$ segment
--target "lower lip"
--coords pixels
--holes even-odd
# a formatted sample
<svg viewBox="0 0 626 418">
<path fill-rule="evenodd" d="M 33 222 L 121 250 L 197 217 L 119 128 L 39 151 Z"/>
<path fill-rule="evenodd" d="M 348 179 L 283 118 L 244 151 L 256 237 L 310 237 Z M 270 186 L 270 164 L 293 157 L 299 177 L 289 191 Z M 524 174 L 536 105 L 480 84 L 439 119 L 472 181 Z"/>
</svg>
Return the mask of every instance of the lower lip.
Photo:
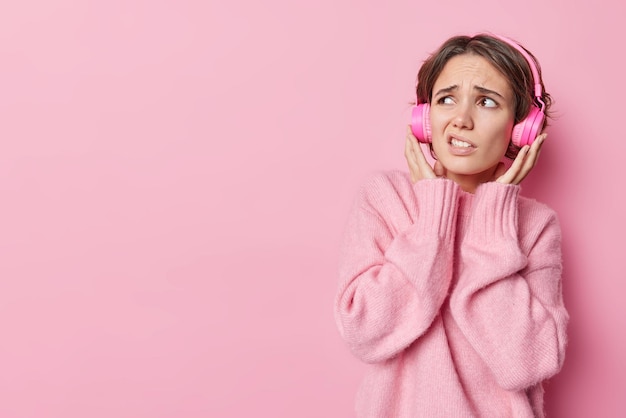
<svg viewBox="0 0 626 418">
<path fill-rule="evenodd" d="M 451 144 L 449 144 L 449 149 L 451 154 L 459 156 L 465 156 L 471 154 L 476 151 L 477 148 L 471 146 L 469 147 L 456 147 Z"/>
</svg>

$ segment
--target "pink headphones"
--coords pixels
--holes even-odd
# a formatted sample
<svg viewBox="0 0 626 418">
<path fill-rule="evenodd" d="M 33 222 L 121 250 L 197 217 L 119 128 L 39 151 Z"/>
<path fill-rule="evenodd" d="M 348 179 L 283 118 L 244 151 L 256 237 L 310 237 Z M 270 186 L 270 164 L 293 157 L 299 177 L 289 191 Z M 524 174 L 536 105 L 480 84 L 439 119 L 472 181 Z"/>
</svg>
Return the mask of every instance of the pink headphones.
<svg viewBox="0 0 626 418">
<path fill-rule="evenodd" d="M 543 126 L 545 118 L 544 108 L 545 104 L 542 100 L 542 89 L 537 68 L 533 60 L 525 50 L 512 40 L 499 35 L 487 34 L 508 44 L 514 48 L 522 54 L 528 63 L 532 72 L 534 83 L 534 92 L 536 100 L 541 106 L 532 105 L 528 115 L 524 119 L 514 126 L 511 139 L 514 144 L 520 147 L 527 145 L 531 145 L 539 133 Z M 428 143 L 432 142 L 432 135 L 429 114 L 430 105 L 427 103 L 417 103 L 412 110 L 411 128 L 413 133 L 420 142 L 424 143 Z"/>
</svg>

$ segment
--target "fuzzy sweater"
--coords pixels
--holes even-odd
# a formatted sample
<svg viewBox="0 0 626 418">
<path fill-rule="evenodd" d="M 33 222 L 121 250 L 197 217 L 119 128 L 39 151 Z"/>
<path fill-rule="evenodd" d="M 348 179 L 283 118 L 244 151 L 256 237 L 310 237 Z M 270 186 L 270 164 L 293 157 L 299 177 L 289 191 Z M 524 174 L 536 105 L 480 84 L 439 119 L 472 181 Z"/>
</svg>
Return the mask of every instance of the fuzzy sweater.
<svg viewBox="0 0 626 418">
<path fill-rule="evenodd" d="M 438 178 L 411 182 L 407 172 L 386 172 L 372 176 L 359 193 L 348 221 L 341 253 L 339 290 L 335 301 L 335 317 L 341 335 L 355 356 L 370 365 L 357 395 L 356 412 L 358 417 L 384 418 L 389 417 L 544 417 L 542 381 L 557 373 L 563 365 L 568 315 L 562 300 L 560 230 L 555 212 L 536 201 L 519 196 L 520 186 L 491 183 L 481 184 L 474 194 L 466 193 L 452 180 Z"/>
</svg>

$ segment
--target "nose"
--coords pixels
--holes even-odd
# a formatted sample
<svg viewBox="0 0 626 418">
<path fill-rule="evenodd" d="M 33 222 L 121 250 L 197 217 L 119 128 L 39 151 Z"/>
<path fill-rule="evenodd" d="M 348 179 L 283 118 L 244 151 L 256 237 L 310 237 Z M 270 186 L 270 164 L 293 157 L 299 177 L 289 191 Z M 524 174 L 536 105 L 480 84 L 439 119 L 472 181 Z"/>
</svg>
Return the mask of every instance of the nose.
<svg viewBox="0 0 626 418">
<path fill-rule="evenodd" d="M 473 129 L 472 107 L 470 103 L 463 102 L 465 103 L 459 103 L 456 109 L 454 114 L 452 123 L 454 127 L 461 129 Z"/>
</svg>

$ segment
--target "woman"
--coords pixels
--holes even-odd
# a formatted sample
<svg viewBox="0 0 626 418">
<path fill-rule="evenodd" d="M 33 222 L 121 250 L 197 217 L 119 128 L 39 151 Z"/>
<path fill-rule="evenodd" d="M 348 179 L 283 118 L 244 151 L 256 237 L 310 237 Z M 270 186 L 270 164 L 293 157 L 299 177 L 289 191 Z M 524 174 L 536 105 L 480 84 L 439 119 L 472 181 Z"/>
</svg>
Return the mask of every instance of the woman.
<svg viewBox="0 0 626 418">
<path fill-rule="evenodd" d="M 358 417 L 544 417 L 542 382 L 557 373 L 563 365 L 568 315 L 562 301 L 560 231 L 556 213 L 544 205 L 520 195 L 520 183 L 534 167 L 547 134 L 541 132 L 551 103 L 534 57 L 511 40 L 489 34 L 452 37 L 422 64 L 418 76 L 416 113 L 424 117 L 408 128 L 405 152 L 409 172 L 386 172 L 372 176 L 359 193 L 347 225 L 341 256 L 339 289 L 335 303 L 335 317 L 341 334 L 354 354 L 370 366 L 357 397 L 356 409 Z M 424 142 L 431 142 L 431 151 L 437 162 L 431 168 L 422 152 L 414 133 Z M 508 168 L 502 162 L 505 156 L 515 158 Z"/>
</svg>

